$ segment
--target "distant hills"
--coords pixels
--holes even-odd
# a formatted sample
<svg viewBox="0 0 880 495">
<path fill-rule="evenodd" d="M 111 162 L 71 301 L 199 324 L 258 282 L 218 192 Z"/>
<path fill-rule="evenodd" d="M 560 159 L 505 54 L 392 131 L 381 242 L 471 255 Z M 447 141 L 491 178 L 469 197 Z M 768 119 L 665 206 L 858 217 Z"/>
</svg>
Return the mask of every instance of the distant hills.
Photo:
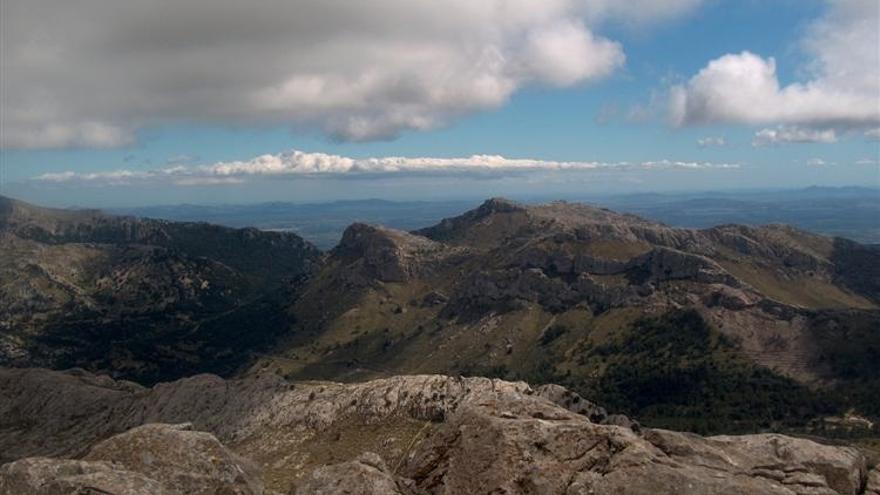
<svg viewBox="0 0 880 495">
<path fill-rule="evenodd" d="M 701 228 L 730 223 L 753 225 L 784 223 L 809 231 L 852 239 L 863 243 L 880 244 L 880 189 L 864 187 L 814 187 L 796 190 L 642 194 L 570 198 L 577 201 L 635 214 L 676 227 Z M 402 230 L 413 230 L 426 227 L 479 205 L 480 201 L 398 201 L 370 200 L 304 204 L 278 202 L 247 205 L 181 205 L 118 209 L 115 213 L 181 221 L 203 221 L 234 227 L 257 227 L 262 229 L 293 231 L 326 250 L 333 248 L 339 241 L 345 228 L 355 222 L 375 223 Z M 558 198 L 531 198 L 528 203 L 538 203 Z"/>
</svg>

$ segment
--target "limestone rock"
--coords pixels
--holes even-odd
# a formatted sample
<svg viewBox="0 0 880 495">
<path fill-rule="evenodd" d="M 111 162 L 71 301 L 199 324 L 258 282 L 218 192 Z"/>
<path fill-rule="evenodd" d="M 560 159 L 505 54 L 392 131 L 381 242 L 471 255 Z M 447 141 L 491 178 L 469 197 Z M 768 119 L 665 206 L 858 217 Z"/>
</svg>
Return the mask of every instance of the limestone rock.
<svg viewBox="0 0 880 495">
<path fill-rule="evenodd" d="M 712 493 L 735 494 L 758 493 L 789 495 L 798 494 L 857 495 L 866 475 L 864 459 L 855 449 L 823 446 L 810 441 L 774 435 L 708 438 L 659 430 L 646 430 L 642 436 L 627 428 L 592 423 L 577 415 L 536 401 L 509 402 L 498 396 L 480 403 L 468 404 L 457 411 L 433 438 L 421 446 L 409 459 L 402 473 L 415 481 L 416 485 L 429 493 L 444 494 L 464 493 L 617 494 L 699 494 Z"/>
<path fill-rule="evenodd" d="M 869 473 L 868 476 L 865 491 L 865 495 L 880 495 L 880 467 L 875 466 Z"/>
<path fill-rule="evenodd" d="M 55 459 L 38 457 L 20 460 L 0 466 L 0 495 L 34 494 L 39 495 L 97 494 L 132 495 L 170 495 L 175 494 L 208 495 L 258 495 L 263 493 L 261 473 L 247 461 L 227 449 L 210 433 L 188 431 L 188 425 L 149 424 L 112 437 L 94 446 L 83 460 Z"/>
<path fill-rule="evenodd" d="M 242 495 L 262 493 L 263 489 L 259 470 L 249 462 L 227 449 L 211 433 L 191 431 L 191 425 L 146 424 L 96 444 L 85 457 L 86 461 L 101 461 L 112 462 L 128 470 L 140 473 L 187 494 L 200 495 L 211 495 L 219 492 Z"/>
<path fill-rule="evenodd" d="M 442 245 L 423 237 L 405 232 L 378 226 L 356 223 L 345 229 L 341 242 L 332 252 L 339 258 L 360 263 L 365 276 L 384 282 L 403 282 L 419 272 L 421 262 L 442 250 Z"/>
<path fill-rule="evenodd" d="M 176 493 L 160 483 L 141 474 L 125 470 L 106 462 L 90 462 L 74 460 L 64 460 L 45 458 L 28 458 L 0 466 L 0 495 L 67 495 L 72 494 L 95 495 L 101 494 L 128 495 L 171 495 Z"/>
<path fill-rule="evenodd" d="M 19 460 L 1 468 L 0 486 L 40 486 L 82 476 L 133 487 L 129 493 L 186 487 L 188 493 L 262 493 L 262 486 L 284 493 L 360 493 L 441 494 L 500 493 L 521 494 L 700 494 L 859 495 L 864 487 L 877 493 L 878 472 L 867 473 L 865 457 L 856 450 L 778 435 L 758 435 L 707 437 L 639 427 L 614 415 L 604 417 L 602 409 L 558 386 L 531 387 L 521 382 L 433 375 L 398 376 L 361 383 L 289 382 L 271 374 L 236 381 L 202 375 L 147 389 L 83 374 L 0 369 L 0 452 L 12 460 L 52 453 L 69 456 L 93 445 L 82 461 Z M 189 421 L 205 434 L 169 425 L 147 425 L 113 436 L 118 431 L 156 421 L 175 423 Z M 251 458 L 263 470 L 263 478 L 240 456 Z"/>
<path fill-rule="evenodd" d="M 380 456 L 373 453 L 366 453 L 353 461 L 318 468 L 311 473 L 304 483 L 297 487 L 295 495 L 326 495 L 347 494 L 370 495 L 403 495 L 413 493 L 402 479 L 396 479 Z"/>
<path fill-rule="evenodd" d="M 599 423 L 604 422 L 609 417 L 605 409 L 585 399 L 578 394 L 571 391 L 561 386 L 553 384 L 546 384 L 536 388 L 535 395 L 548 400 L 553 403 L 570 411 L 588 417 L 592 422 Z"/>
</svg>

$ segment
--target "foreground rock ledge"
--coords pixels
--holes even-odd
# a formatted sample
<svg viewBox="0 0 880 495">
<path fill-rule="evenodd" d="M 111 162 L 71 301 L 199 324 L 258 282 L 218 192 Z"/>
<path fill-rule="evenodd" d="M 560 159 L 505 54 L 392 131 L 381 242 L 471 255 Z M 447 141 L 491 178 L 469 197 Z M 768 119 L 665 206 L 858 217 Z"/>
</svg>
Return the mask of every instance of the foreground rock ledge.
<svg viewBox="0 0 880 495">
<path fill-rule="evenodd" d="M 0 469 L 0 494 L 110 493 L 115 494 L 277 494 L 468 494 L 499 493 L 518 494 L 798 494 L 878 494 L 878 471 L 869 471 L 864 457 L 856 450 L 773 434 L 711 437 L 642 428 L 619 417 L 608 417 L 602 409 L 556 385 L 534 388 L 520 382 L 439 376 L 402 376 L 356 384 L 316 382 L 291 384 L 273 375 L 230 381 L 206 374 L 148 388 L 79 371 L 61 372 L 33 369 L 0 369 L 0 451 L 4 464 Z"/>
</svg>

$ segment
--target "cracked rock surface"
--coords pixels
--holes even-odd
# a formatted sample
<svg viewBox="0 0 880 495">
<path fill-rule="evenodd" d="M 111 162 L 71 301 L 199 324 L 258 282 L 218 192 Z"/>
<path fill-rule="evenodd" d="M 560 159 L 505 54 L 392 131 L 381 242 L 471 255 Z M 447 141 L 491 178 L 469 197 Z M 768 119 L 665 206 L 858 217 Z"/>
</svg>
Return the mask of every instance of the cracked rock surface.
<svg viewBox="0 0 880 495">
<path fill-rule="evenodd" d="M 773 434 L 706 437 L 663 430 L 626 427 L 627 421 L 611 420 L 603 409 L 559 386 L 532 387 L 521 382 L 433 375 L 400 376 L 360 383 L 288 382 L 272 374 L 232 381 L 205 374 L 148 388 L 82 372 L 0 369 L 0 450 L 6 463 L 0 469 L 0 494 L 145 493 L 244 494 L 276 493 L 439 494 L 706 494 L 853 495 L 878 493 L 878 472 L 869 470 L 864 456 L 854 448 L 823 445 L 812 441 Z"/>
</svg>

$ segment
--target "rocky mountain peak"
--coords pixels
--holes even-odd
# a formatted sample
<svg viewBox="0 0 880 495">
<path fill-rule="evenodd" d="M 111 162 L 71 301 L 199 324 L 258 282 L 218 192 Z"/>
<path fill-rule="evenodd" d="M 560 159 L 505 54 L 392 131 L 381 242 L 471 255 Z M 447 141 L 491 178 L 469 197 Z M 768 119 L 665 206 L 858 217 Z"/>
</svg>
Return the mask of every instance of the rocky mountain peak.
<svg viewBox="0 0 880 495">
<path fill-rule="evenodd" d="M 418 268 L 419 263 L 443 250 L 443 246 L 425 237 L 389 228 L 361 223 L 355 223 L 346 229 L 339 244 L 333 251 L 333 256 L 346 262 L 359 262 L 368 276 L 384 282 L 399 282 L 407 280 Z"/>
<path fill-rule="evenodd" d="M 501 197 L 493 197 L 483 202 L 476 210 L 479 214 L 483 216 L 494 213 L 509 213 L 517 211 L 524 211 L 528 208 L 526 205 Z"/>
<path fill-rule="evenodd" d="M 362 223 L 354 223 L 345 230 L 336 251 L 364 254 L 378 246 L 393 246 L 397 249 L 404 251 L 415 251 L 435 248 L 436 244 L 427 238 L 406 232 L 377 225 Z"/>
</svg>

